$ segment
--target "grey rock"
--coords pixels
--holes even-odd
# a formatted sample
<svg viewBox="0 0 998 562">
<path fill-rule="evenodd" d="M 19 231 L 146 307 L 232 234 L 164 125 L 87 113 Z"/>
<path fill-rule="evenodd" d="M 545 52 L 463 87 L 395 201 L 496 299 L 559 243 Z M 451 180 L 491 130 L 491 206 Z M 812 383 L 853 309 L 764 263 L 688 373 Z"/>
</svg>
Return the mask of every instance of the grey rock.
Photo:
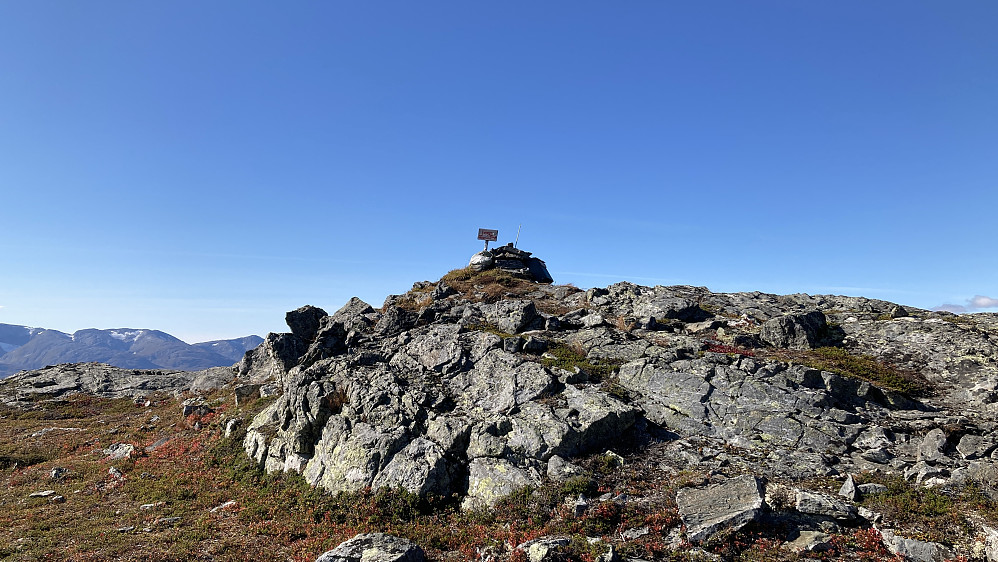
<svg viewBox="0 0 998 562">
<path fill-rule="evenodd" d="M 985 544 L 985 555 L 988 562 L 998 562 L 998 530 L 987 525 L 982 525 L 982 533 L 984 534 Z"/>
<path fill-rule="evenodd" d="M 932 464 L 940 461 L 946 458 L 944 451 L 947 441 L 947 437 L 945 433 L 942 429 L 937 428 L 930 431 L 926 434 L 918 448 L 918 460 Z"/>
<path fill-rule="evenodd" d="M 189 387 L 190 391 L 198 393 L 207 393 L 224 387 L 233 381 L 236 374 L 235 369 L 229 366 L 223 367 L 215 367 L 199 372 L 192 380 Z"/>
<path fill-rule="evenodd" d="M 519 489 L 529 486 L 536 486 L 539 482 L 531 477 L 528 472 L 517 467 L 506 459 L 486 458 L 474 458 L 469 465 L 469 482 L 468 493 L 463 503 L 464 509 L 480 509 L 490 507 L 500 499 Z"/>
<path fill-rule="evenodd" d="M 208 406 L 204 398 L 200 397 L 192 397 L 182 402 L 181 406 L 182 416 L 186 417 L 191 415 L 202 416 L 212 412 L 212 408 Z"/>
<path fill-rule="evenodd" d="M 876 448 L 864 451 L 860 454 L 861 458 L 877 464 L 888 464 L 891 460 L 893 458 L 890 452 L 887 448 Z"/>
<path fill-rule="evenodd" d="M 559 482 L 563 482 L 571 478 L 585 474 L 582 468 L 566 460 L 562 457 L 558 455 L 553 455 L 548 459 L 546 475 L 552 480 Z"/>
<path fill-rule="evenodd" d="M 555 559 L 554 555 L 562 548 L 569 545 L 571 541 L 568 537 L 558 536 L 545 536 L 520 544 L 516 548 L 525 552 L 528 560 L 531 562 L 549 562 Z"/>
<path fill-rule="evenodd" d="M 730 529 L 736 530 L 760 516 L 763 503 L 763 493 L 759 480 L 753 476 L 740 476 L 706 488 L 684 488 L 679 490 L 676 498 L 680 516 L 687 529 L 687 537 L 690 542 L 699 543 L 719 532 Z"/>
<path fill-rule="evenodd" d="M 512 334 L 518 333 L 531 324 L 538 314 L 532 301 L 524 300 L 504 300 L 490 305 L 486 305 L 483 310 L 486 320 L 501 331 Z"/>
<path fill-rule="evenodd" d="M 130 457 L 136 448 L 133 445 L 124 443 L 116 443 L 103 450 L 106 460 L 118 460 Z"/>
<path fill-rule="evenodd" d="M 491 269 L 495 266 L 495 261 L 491 253 L 487 251 L 483 251 L 477 253 L 472 256 L 469 262 L 469 266 L 476 271 L 483 271 Z"/>
<path fill-rule="evenodd" d="M 964 459 L 971 460 L 984 458 L 995 448 L 995 440 L 980 436 L 967 434 L 962 436 L 956 447 L 957 451 Z"/>
<path fill-rule="evenodd" d="M 450 478 L 449 465 L 445 457 L 445 451 L 436 443 L 425 438 L 419 437 L 412 441 L 408 445 L 393 456 L 391 461 L 379 472 L 372 482 L 372 487 L 376 489 L 381 487 L 396 488 L 400 487 L 417 494 L 424 495 L 430 493 L 443 495 L 450 491 Z"/>
<path fill-rule="evenodd" d="M 802 350 L 812 349 L 817 347 L 822 335 L 827 329 L 826 317 L 821 311 L 812 311 L 805 314 L 790 314 L 766 321 L 761 327 L 760 338 L 765 342 L 775 347 Z"/>
<path fill-rule="evenodd" d="M 856 501 L 859 497 L 859 493 L 851 474 L 847 474 L 846 479 L 839 491 L 838 494 L 850 501 Z"/>
<path fill-rule="evenodd" d="M 622 540 L 633 540 L 649 534 L 650 532 L 649 528 L 646 526 L 642 527 L 636 528 L 631 528 L 623 531 L 620 535 Z"/>
<path fill-rule="evenodd" d="M 326 312 L 320 308 L 310 305 L 306 305 L 295 310 L 287 312 L 285 319 L 287 324 L 291 330 L 292 334 L 307 344 L 313 342 L 319 330 L 322 319 L 328 316 Z"/>
<path fill-rule="evenodd" d="M 346 332 L 355 331 L 361 331 L 371 326 L 376 320 L 377 313 L 374 308 L 362 300 L 356 297 L 352 297 L 344 306 L 339 309 L 324 322 L 340 324 Z"/>
<path fill-rule="evenodd" d="M 29 494 L 29 497 L 39 498 L 46 497 L 51 497 L 57 494 L 55 490 L 43 490 L 45 491 L 40 491 Z"/>
<path fill-rule="evenodd" d="M 943 469 L 930 465 L 924 461 L 919 461 L 907 469 L 904 473 L 905 479 L 910 480 L 914 479 L 916 483 L 921 483 L 926 480 L 944 474 Z"/>
<path fill-rule="evenodd" d="M 67 468 L 61 467 L 53 467 L 50 472 L 50 478 L 54 480 L 60 480 L 64 478 L 69 472 Z"/>
<path fill-rule="evenodd" d="M 238 418 L 232 418 L 227 421 L 225 425 L 224 435 L 226 439 L 230 438 L 234 435 L 238 428 L 242 424 L 242 420 Z"/>
<path fill-rule="evenodd" d="M 544 352 L 548 349 L 548 341 L 545 339 L 533 336 L 528 336 L 522 347 L 524 352 L 534 354 L 540 354 Z"/>
<path fill-rule="evenodd" d="M 149 445 L 144 448 L 145 452 L 150 452 L 154 451 L 163 445 L 170 441 L 170 437 L 161 437 L 153 443 Z"/>
<path fill-rule="evenodd" d="M 234 393 L 235 405 L 240 406 L 245 405 L 246 402 L 251 401 L 260 397 L 260 388 L 264 385 L 258 384 L 245 384 L 234 387 Z"/>
<path fill-rule="evenodd" d="M 871 523 L 880 523 L 883 518 L 882 514 L 871 510 L 867 508 L 860 506 L 858 509 L 858 513 L 860 517 Z"/>
<path fill-rule="evenodd" d="M 873 495 L 887 492 L 888 490 L 887 486 L 881 484 L 873 483 L 867 483 L 856 486 L 861 496 L 869 496 Z"/>
<path fill-rule="evenodd" d="M 109 398 L 133 398 L 146 397 L 150 392 L 180 393 L 190 390 L 193 381 L 205 371 L 142 370 L 124 369 L 98 363 L 77 363 L 45 367 L 41 369 L 19 373 L 1 380 L 0 401 L 14 404 L 26 398 L 36 397 L 59 398 L 80 394 Z"/>
<path fill-rule="evenodd" d="M 796 503 L 795 507 L 798 512 L 813 515 L 820 515 L 830 517 L 843 521 L 851 521 L 856 519 L 858 513 L 856 507 L 845 503 L 833 497 L 824 494 L 802 490 L 797 490 L 796 495 Z"/>
<path fill-rule="evenodd" d="M 328 551 L 317 558 L 316 562 L 424 562 L 425 554 L 421 548 L 407 539 L 381 533 L 369 533 L 358 535 L 342 543 L 332 550 Z"/>
<path fill-rule="evenodd" d="M 401 333 L 413 327 L 417 321 L 417 317 L 415 313 L 403 309 L 396 306 L 388 306 L 375 325 L 373 329 L 376 333 L 384 337 L 393 336 Z"/>
<path fill-rule="evenodd" d="M 307 350 L 307 344 L 298 337 L 290 333 L 269 333 L 261 345 L 248 352 L 236 367 L 238 376 L 253 383 L 259 383 L 272 380 L 281 381 L 290 369 L 297 365 L 298 360 Z"/>
<path fill-rule="evenodd" d="M 955 556 L 951 550 L 943 545 L 938 543 L 905 538 L 897 535 L 893 530 L 884 528 L 879 530 L 882 536 L 885 547 L 893 554 L 901 556 L 905 559 L 914 562 L 941 562 L 951 559 Z"/>
</svg>

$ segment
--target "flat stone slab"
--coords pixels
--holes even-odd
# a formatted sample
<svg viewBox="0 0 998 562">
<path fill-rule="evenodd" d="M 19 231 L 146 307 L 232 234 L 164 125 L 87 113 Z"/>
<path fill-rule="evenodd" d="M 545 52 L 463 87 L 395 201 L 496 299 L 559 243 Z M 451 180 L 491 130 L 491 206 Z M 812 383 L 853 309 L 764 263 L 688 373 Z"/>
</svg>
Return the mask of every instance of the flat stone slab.
<svg viewBox="0 0 998 562">
<path fill-rule="evenodd" d="M 950 549 L 939 543 L 923 541 L 901 537 L 897 535 L 890 529 L 879 529 L 885 546 L 891 554 L 898 555 L 911 562 L 942 562 L 953 558 L 954 554 Z"/>
<path fill-rule="evenodd" d="M 736 530 L 755 519 L 761 512 L 764 494 L 760 481 L 754 476 L 746 475 L 730 479 L 722 483 L 703 488 L 683 488 L 677 494 L 677 502 L 681 519 L 686 526 L 688 540 L 693 543 L 699 543 L 724 530 Z"/>
</svg>

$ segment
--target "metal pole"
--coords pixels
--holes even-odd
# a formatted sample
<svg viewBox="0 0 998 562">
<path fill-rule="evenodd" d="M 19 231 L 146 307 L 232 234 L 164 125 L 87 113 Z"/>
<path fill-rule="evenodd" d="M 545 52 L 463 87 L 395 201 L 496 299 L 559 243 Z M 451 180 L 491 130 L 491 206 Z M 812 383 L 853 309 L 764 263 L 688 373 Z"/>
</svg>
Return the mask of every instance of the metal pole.
<svg viewBox="0 0 998 562">
<path fill-rule="evenodd" d="M 519 226 L 518 224 L 518 229 L 516 237 L 514 244 L 514 248 L 518 247 L 517 246 L 519 236 L 521 227 L 522 227 L 522 224 L 520 224 Z"/>
</svg>

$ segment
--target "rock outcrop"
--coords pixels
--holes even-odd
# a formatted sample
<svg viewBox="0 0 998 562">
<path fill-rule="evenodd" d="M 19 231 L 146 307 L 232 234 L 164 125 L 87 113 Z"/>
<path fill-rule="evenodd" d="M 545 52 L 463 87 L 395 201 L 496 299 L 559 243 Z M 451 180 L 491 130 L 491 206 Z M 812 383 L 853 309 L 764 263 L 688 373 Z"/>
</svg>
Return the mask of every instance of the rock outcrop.
<svg viewBox="0 0 998 562">
<path fill-rule="evenodd" d="M 19 373 L 0 381 L 0 402 L 15 406 L 23 402 L 38 398 L 52 399 L 65 397 L 76 394 L 85 394 L 109 398 L 136 398 L 159 392 L 177 394 L 193 391 L 203 392 L 219 388 L 234 381 L 237 373 L 230 367 L 218 367 L 200 371 L 145 370 L 123 369 L 100 363 L 78 363 L 53 366 L 33 371 Z"/>
<path fill-rule="evenodd" d="M 422 283 L 413 288 L 420 298 L 390 298 L 379 312 L 356 298 L 330 317 L 307 308 L 308 329 L 295 319 L 290 334 L 272 334 L 240 364 L 240 375 L 253 380 L 277 379 L 284 394 L 251 422 L 245 440 L 245 451 L 269 471 L 299 472 L 312 484 L 334 491 L 353 491 L 371 487 L 401 487 L 420 494 L 462 494 L 465 508 L 484 507 L 520 487 L 538 485 L 550 475 L 559 477 L 572 457 L 613 446 L 624 434 L 671 440 L 680 457 L 699 465 L 734 463 L 755 475 L 795 478 L 873 470 L 902 473 L 913 479 L 962 477 L 994 448 L 998 372 L 992 339 L 998 332 L 998 322 L 986 315 L 972 327 L 949 315 L 908 308 L 902 317 L 892 303 L 855 297 L 713 293 L 701 287 L 644 287 L 623 283 L 586 292 L 540 284 L 492 303 L 444 286 Z M 922 397 L 907 395 L 884 384 L 815 368 L 780 355 L 781 350 L 800 354 L 828 344 L 921 376 L 934 393 Z M 855 518 L 855 509 L 838 499 L 801 495 L 798 511 L 832 519 Z M 708 448 L 742 452 L 704 457 L 689 451 Z"/>
</svg>

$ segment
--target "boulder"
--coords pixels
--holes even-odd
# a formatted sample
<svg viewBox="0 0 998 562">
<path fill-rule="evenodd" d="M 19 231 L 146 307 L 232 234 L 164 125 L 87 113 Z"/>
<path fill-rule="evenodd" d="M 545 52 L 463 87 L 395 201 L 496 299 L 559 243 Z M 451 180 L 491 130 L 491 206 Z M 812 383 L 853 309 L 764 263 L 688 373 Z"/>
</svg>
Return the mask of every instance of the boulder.
<svg viewBox="0 0 998 562">
<path fill-rule="evenodd" d="M 555 554 L 564 547 L 568 546 L 571 541 L 568 537 L 558 536 L 544 536 L 518 545 L 515 549 L 525 552 L 527 559 L 531 562 L 548 562 L 559 559 Z"/>
<path fill-rule="evenodd" d="M 946 458 L 944 451 L 946 447 L 947 439 L 945 432 L 942 429 L 936 428 L 928 432 L 924 437 L 918 447 L 918 460 L 931 464 L 936 463 Z"/>
<path fill-rule="evenodd" d="M 984 458 L 995 448 L 995 442 L 993 439 L 976 435 L 968 435 L 963 435 L 957 445 L 956 449 L 963 459 L 971 460 Z"/>
<path fill-rule="evenodd" d="M 856 519 L 857 515 L 857 510 L 855 506 L 846 503 L 836 498 L 824 494 L 802 490 L 797 490 L 795 507 L 798 512 L 811 515 L 819 515 L 833 518 L 842 521 L 852 521 Z"/>
<path fill-rule="evenodd" d="M 906 538 L 899 536 L 891 529 L 879 529 L 883 540 L 883 543 L 890 553 L 901 557 L 912 562 L 943 562 L 954 558 L 954 553 L 947 547 L 939 543 Z"/>
<path fill-rule="evenodd" d="M 495 266 L 495 261 L 491 252 L 487 251 L 483 251 L 477 253 L 472 256 L 469 262 L 469 267 L 476 271 L 483 271 L 491 269 Z"/>
<path fill-rule="evenodd" d="M 381 533 L 370 533 L 357 535 L 318 557 L 316 562 L 425 562 L 425 554 L 421 548 L 407 539 Z"/>
<path fill-rule="evenodd" d="M 500 499 L 519 489 L 530 486 L 536 486 L 539 482 L 524 471 L 503 458 L 474 458 L 468 466 L 469 478 L 468 492 L 462 505 L 464 509 L 484 509 L 492 506 Z"/>
<path fill-rule="evenodd" d="M 838 494 L 850 501 L 854 501 L 858 500 L 860 495 L 853 478 L 851 474 L 847 474 L 847 477 L 839 491 Z"/>
<path fill-rule="evenodd" d="M 363 330 L 371 325 L 376 321 L 377 311 L 367 303 L 356 297 L 352 297 L 346 304 L 339 309 L 331 316 L 329 321 L 340 324 L 347 331 Z"/>
<path fill-rule="evenodd" d="M 306 305 L 295 310 L 287 312 L 285 320 L 292 333 L 302 341 L 306 343 L 311 343 L 314 339 L 319 330 L 321 320 L 329 315 L 322 309 L 311 305 Z"/>
<path fill-rule="evenodd" d="M 566 460 L 562 457 L 558 455 L 552 455 L 548 461 L 546 473 L 549 479 L 559 482 L 563 482 L 571 478 L 583 475 L 584 471 L 582 468 Z"/>
<path fill-rule="evenodd" d="M 827 324 L 825 315 L 820 311 L 812 311 L 805 314 L 790 314 L 766 321 L 761 328 L 760 337 L 762 341 L 775 347 L 798 350 L 807 350 L 817 347 L 823 334 L 827 331 Z"/>
<path fill-rule="evenodd" d="M 763 492 L 761 483 L 755 476 L 747 475 L 730 479 L 724 482 L 704 488 L 683 488 L 678 491 L 676 500 L 681 518 L 686 527 L 688 540 L 693 543 L 703 542 L 718 532 L 738 529 L 757 518 L 761 514 L 763 503 Z"/>
</svg>

